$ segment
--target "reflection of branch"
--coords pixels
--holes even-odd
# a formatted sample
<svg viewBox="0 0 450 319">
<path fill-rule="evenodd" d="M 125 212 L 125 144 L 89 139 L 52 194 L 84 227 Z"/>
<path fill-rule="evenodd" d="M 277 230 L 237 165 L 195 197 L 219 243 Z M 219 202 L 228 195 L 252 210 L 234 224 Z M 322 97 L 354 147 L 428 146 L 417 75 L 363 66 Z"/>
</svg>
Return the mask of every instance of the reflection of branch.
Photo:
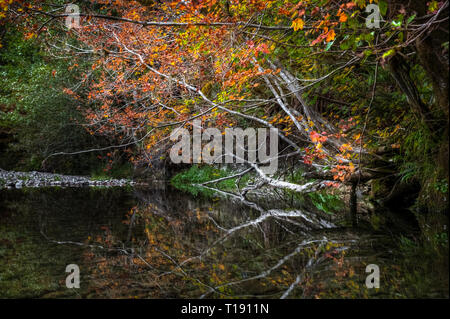
<svg viewBox="0 0 450 319">
<path fill-rule="evenodd" d="M 321 242 L 321 243 L 316 250 L 314 256 L 310 258 L 307 264 L 303 270 L 301 274 L 297 275 L 296 279 L 295 280 L 283 294 L 279 299 L 283 299 L 287 298 L 292 291 L 301 281 L 303 277 L 302 275 L 308 271 L 314 266 L 320 263 L 323 259 L 323 258 L 319 259 L 317 258 L 325 242 Z"/>
<path fill-rule="evenodd" d="M 61 245 L 67 245 L 67 244 L 99 249 L 103 250 L 120 252 L 130 257 L 135 257 L 139 258 L 142 262 L 152 270 L 156 270 L 156 268 L 149 264 L 143 257 L 136 253 L 135 254 L 134 248 L 129 248 L 123 247 L 125 248 L 115 247 L 107 247 L 100 245 L 86 244 L 86 243 L 71 241 L 59 241 L 51 239 L 44 233 L 42 228 L 40 232 L 44 238 L 50 242 L 55 243 Z"/>
<path fill-rule="evenodd" d="M 304 241 L 299 244 L 294 251 L 280 259 L 275 265 L 268 269 L 255 276 L 246 278 L 236 281 L 229 282 L 215 287 L 202 295 L 200 298 L 201 299 L 205 297 L 211 293 L 217 291 L 217 289 L 228 286 L 234 285 L 253 280 L 267 277 L 271 272 L 277 269 L 283 265 L 287 261 L 292 257 L 298 254 L 304 247 L 315 243 L 319 243 L 323 244 L 327 242 L 327 238 L 325 237 L 320 240 L 316 240 Z"/>
<path fill-rule="evenodd" d="M 318 190 L 324 186 L 324 181 L 315 181 L 300 185 L 274 179 L 268 176 L 263 172 L 261 170 L 257 164 L 246 161 L 245 159 L 239 158 L 248 164 L 258 173 L 261 178 L 261 181 L 255 184 L 245 188 L 243 190 L 239 195 L 212 187 L 206 185 L 226 178 L 222 178 L 200 184 L 195 184 L 192 186 L 202 187 L 214 191 L 227 197 L 232 197 L 244 204 L 254 209 L 258 210 L 261 214 L 260 218 L 264 216 L 262 220 L 255 223 L 258 224 L 268 217 L 268 214 L 276 218 L 287 217 L 300 217 L 313 224 L 318 224 L 322 227 L 328 228 L 334 226 L 333 224 L 321 219 L 316 216 L 317 220 L 314 221 L 309 218 L 303 213 L 297 210 L 295 211 L 287 212 L 279 210 L 271 210 L 267 211 L 255 203 L 247 199 L 245 195 L 248 191 L 256 189 L 265 185 L 269 185 L 276 188 L 286 189 L 297 192 L 304 193 L 313 192 Z M 248 172 L 248 170 L 243 171 L 231 177 L 241 176 Z M 233 154 L 228 154 L 237 158 L 239 157 Z"/>
<path fill-rule="evenodd" d="M 225 232 L 225 234 L 213 242 L 210 246 L 205 249 L 198 255 L 186 259 L 177 265 L 175 269 L 164 273 L 161 274 L 157 277 L 161 277 L 173 273 L 176 268 L 181 268 L 187 263 L 195 259 L 200 259 L 211 251 L 214 247 L 223 242 L 238 231 L 253 226 L 257 226 L 271 217 L 276 218 L 300 217 L 307 222 L 314 225 L 319 225 L 320 228 L 330 228 L 335 227 L 335 225 L 316 216 L 307 216 L 307 213 L 298 210 L 286 211 L 273 209 L 271 210 L 266 210 L 255 203 L 233 193 L 204 185 L 197 185 L 217 192 L 225 196 L 228 196 L 238 200 L 245 205 L 260 212 L 262 214 L 255 219 L 243 223 L 229 229 L 219 226 L 214 220 L 214 224 L 220 229 Z"/>
<path fill-rule="evenodd" d="M 253 168 L 262 180 L 262 183 L 259 183 L 249 188 L 245 188 L 244 191 L 247 192 L 250 190 L 255 189 L 264 185 L 267 184 L 275 188 L 285 189 L 296 192 L 302 193 L 313 192 L 318 190 L 326 185 L 321 181 L 315 181 L 311 182 L 301 185 L 275 179 L 268 176 L 261 170 L 258 164 L 250 162 L 242 158 L 235 155 L 235 154 L 228 153 L 224 155 L 228 155 L 240 160 L 251 166 L 251 168 L 231 176 L 224 177 L 199 184 L 194 184 L 193 186 L 205 187 L 208 184 L 214 183 L 228 179 L 238 177 L 243 175 L 247 173 Z M 274 159 L 271 158 L 262 163 L 269 162 Z"/>
</svg>

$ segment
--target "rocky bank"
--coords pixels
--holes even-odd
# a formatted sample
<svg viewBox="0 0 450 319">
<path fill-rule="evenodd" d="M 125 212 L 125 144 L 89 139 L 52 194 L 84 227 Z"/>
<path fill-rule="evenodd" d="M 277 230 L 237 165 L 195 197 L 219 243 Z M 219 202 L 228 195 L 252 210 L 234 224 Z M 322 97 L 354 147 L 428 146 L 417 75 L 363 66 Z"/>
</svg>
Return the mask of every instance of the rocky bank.
<svg viewBox="0 0 450 319">
<path fill-rule="evenodd" d="M 53 187 L 57 186 L 62 187 L 76 187 L 99 186 L 111 187 L 132 185 L 133 186 L 140 184 L 131 180 L 125 179 L 112 179 L 96 180 L 83 176 L 75 176 L 56 174 L 32 171 L 33 172 L 24 172 L 6 171 L 0 168 L 0 189 L 6 188 L 41 187 Z"/>
</svg>

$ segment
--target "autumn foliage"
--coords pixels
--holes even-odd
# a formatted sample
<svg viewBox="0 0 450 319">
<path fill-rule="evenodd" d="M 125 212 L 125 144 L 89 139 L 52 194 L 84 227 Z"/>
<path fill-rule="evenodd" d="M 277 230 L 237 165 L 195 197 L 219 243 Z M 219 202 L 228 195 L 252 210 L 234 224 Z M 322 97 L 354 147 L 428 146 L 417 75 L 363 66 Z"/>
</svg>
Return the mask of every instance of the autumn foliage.
<svg viewBox="0 0 450 319">
<path fill-rule="evenodd" d="M 264 0 L 224 1 L 215 0 L 161 1 L 125 1 L 93 0 L 81 9 L 81 26 L 65 32 L 65 40 L 56 41 L 49 24 L 69 18 L 64 12 L 48 13 L 48 2 L 0 1 L 1 8 L 23 19 L 27 37 L 40 36 L 52 43 L 51 50 L 71 52 L 72 62 L 68 71 L 78 67 L 78 60 L 90 58 L 92 68 L 86 71 L 77 90 L 67 88 L 66 93 L 79 100 L 88 123 L 87 130 L 94 135 L 100 134 L 114 136 L 129 153 L 132 162 L 151 165 L 154 160 L 164 158 L 170 145 L 168 135 L 177 127 L 191 127 L 193 118 L 201 118 L 205 127 L 225 128 L 238 125 L 275 127 L 280 130 L 287 150 L 296 153 L 298 161 L 333 172 L 332 180 L 344 182 L 362 173 L 364 156 L 369 156 L 374 134 L 368 134 L 368 115 L 373 107 L 379 70 L 395 52 L 409 45 L 419 27 L 410 25 L 414 15 L 407 17 L 405 8 L 394 3 L 388 5 L 394 21 L 378 31 L 365 27 L 365 9 L 368 4 L 378 4 L 381 14 L 386 15 L 388 4 L 384 1 L 296 1 Z M 428 11 L 437 15 L 446 5 L 431 2 Z M 317 100 L 323 98 L 333 107 L 319 107 Z M 397 27 L 403 22 L 408 34 Z M 340 104 L 341 97 L 352 102 Z M 370 83 L 362 84 L 369 75 Z M 344 83 L 349 76 L 354 79 Z M 333 93 L 326 86 L 331 86 Z"/>
</svg>

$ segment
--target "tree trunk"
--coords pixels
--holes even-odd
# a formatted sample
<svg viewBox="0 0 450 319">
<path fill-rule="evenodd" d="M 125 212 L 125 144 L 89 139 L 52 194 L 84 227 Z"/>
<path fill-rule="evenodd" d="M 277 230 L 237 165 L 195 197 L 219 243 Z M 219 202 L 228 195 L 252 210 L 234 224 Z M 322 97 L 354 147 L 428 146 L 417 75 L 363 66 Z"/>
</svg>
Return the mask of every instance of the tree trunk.
<svg viewBox="0 0 450 319">
<path fill-rule="evenodd" d="M 392 75 L 402 92 L 406 95 L 408 102 L 411 106 L 414 112 L 423 120 L 428 123 L 432 120 L 429 107 L 421 100 L 418 90 L 416 86 L 409 73 L 410 69 L 408 64 L 403 57 L 398 54 L 389 59 L 389 65 Z"/>
</svg>

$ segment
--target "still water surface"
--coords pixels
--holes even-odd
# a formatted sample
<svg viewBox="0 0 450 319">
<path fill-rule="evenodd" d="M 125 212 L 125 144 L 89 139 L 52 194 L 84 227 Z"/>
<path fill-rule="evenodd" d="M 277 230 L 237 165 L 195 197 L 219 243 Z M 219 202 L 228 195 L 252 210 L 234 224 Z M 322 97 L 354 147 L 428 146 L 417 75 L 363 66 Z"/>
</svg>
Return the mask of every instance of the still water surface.
<svg viewBox="0 0 450 319">
<path fill-rule="evenodd" d="M 365 265 L 375 262 L 382 264 L 392 262 L 392 236 L 337 227 L 325 217 L 321 219 L 304 211 L 289 215 L 261 217 L 261 212 L 225 199 L 198 199 L 163 185 L 147 189 L 117 188 L 55 188 L 0 191 L 0 297 L 7 298 L 211 298 L 249 297 L 276 298 L 358 297 L 383 296 L 383 290 L 368 290 L 365 285 Z M 80 267 L 80 289 L 66 288 L 66 267 L 71 263 Z"/>
</svg>

